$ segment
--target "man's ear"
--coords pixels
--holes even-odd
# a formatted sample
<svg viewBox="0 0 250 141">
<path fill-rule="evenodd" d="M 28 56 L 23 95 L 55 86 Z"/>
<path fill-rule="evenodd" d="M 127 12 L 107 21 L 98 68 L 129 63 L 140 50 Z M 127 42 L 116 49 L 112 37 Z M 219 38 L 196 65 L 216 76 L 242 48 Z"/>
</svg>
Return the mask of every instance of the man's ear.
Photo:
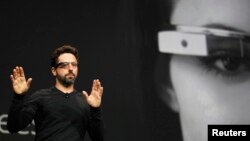
<svg viewBox="0 0 250 141">
<path fill-rule="evenodd" d="M 160 92 L 160 96 L 165 104 L 167 104 L 173 111 L 178 112 L 179 112 L 179 104 L 178 99 L 176 93 L 173 88 L 167 87 L 165 86 L 167 85 L 162 85 L 160 86 L 161 88 L 159 89 L 162 89 L 158 92 Z"/>
<path fill-rule="evenodd" d="M 173 111 L 174 110 L 175 112 L 179 112 L 179 104 L 178 100 L 177 95 L 173 88 L 166 88 L 167 93 L 170 95 L 170 99 L 169 102 L 170 100 L 169 104 Z"/>
<path fill-rule="evenodd" d="M 56 70 L 53 66 L 51 69 L 51 71 L 54 77 L 55 75 L 56 77 Z"/>
<path fill-rule="evenodd" d="M 169 74 L 170 68 L 169 64 L 171 60 L 171 56 L 170 55 L 166 55 L 160 54 L 157 59 L 154 72 L 154 82 L 156 90 L 159 96 L 166 105 L 170 107 L 170 109 L 171 109 L 176 112 L 179 112 L 179 105 L 177 96 L 175 91 L 171 83 L 171 79 Z"/>
</svg>

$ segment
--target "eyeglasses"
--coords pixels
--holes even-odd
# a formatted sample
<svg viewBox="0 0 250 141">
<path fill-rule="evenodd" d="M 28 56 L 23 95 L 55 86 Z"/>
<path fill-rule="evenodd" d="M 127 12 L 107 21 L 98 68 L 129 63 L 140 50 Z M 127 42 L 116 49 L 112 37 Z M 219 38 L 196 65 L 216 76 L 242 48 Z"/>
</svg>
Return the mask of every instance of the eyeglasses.
<svg viewBox="0 0 250 141">
<path fill-rule="evenodd" d="M 57 64 L 56 63 L 55 68 L 59 68 L 68 69 L 70 65 L 74 68 L 78 67 L 78 63 L 76 62 L 61 62 Z"/>
<path fill-rule="evenodd" d="M 167 53 L 187 55 L 204 56 L 208 56 L 212 53 L 217 50 L 225 50 L 239 57 L 243 57 L 250 56 L 250 35 L 245 33 L 227 30 L 221 29 L 217 29 L 202 27 L 177 26 L 176 25 L 176 30 L 170 31 L 161 31 L 158 33 L 158 37 L 159 51 L 163 53 Z"/>
</svg>

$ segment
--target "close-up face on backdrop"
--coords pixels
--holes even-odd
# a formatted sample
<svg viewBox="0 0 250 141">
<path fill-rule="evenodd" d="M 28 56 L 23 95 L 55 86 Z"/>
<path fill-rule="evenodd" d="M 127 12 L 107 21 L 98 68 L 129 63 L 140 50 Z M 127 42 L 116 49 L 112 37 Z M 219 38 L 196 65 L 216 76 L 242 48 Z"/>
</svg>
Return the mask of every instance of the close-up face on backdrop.
<svg viewBox="0 0 250 141">
<path fill-rule="evenodd" d="M 249 52 L 246 51 L 249 46 L 250 22 L 250 8 L 249 10 L 250 0 L 222 0 L 218 1 L 214 0 L 180 0 L 176 2 L 171 15 L 171 24 L 175 26 L 204 27 L 204 28 L 209 28 L 200 34 L 207 36 L 206 34 L 214 34 L 209 32 L 209 29 L 224 30 L 226 34 L 220 35 L 218 36 L 224 41 L 219 43 L 219 40 L 206 40 L 206 49 L 209 50 L 213 47 L 212 51 L 208 53 L 210 54 L 197 56 L 183 53 L 180 55 L 176 54 L 172 54 L 169 65 L 170 73 L 170 80 L 172 84 L 172 90 L 167 89 L 167 93 L 171 93 L 171 96 L 176 96 L 176 108 L 180 116 L 183 135 L 183 139 L 186 141 L 203 141 L 207 140 L 207 125 L 212 124 L 246 124 L 250 123 L 250 111 L 248 110 L 250 97 L 249 93 L 250 89 L 250 75 Z M 230 42 L 232 38 L 244 44 L 233 46 Z M 241 49 L 241 55 L 231 50 L 232 48 Z M 232 34 L 237 32 L 237 36 L 231 38 Z M 212 39 L 217 38 L 215 34 Z M 192 32 L 198 32 L 189 30 Z"/>
</svg>

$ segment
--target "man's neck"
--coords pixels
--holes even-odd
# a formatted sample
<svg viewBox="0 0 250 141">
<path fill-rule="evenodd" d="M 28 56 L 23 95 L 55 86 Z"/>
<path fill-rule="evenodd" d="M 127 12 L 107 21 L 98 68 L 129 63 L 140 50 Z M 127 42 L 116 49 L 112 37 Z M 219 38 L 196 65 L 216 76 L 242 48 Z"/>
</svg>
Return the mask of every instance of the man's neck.
<svg viewBox="0 0 250 141">
<path fill-rule="evenodd" d="M 74 91 L 74 85 L 73 84 L 67 87 L 66 87 L 62 85 L 57 83 L 56 85 L 55 83 L 55 86 L 56 88 L 64 93 L 70 93 Z"/>
</svg>

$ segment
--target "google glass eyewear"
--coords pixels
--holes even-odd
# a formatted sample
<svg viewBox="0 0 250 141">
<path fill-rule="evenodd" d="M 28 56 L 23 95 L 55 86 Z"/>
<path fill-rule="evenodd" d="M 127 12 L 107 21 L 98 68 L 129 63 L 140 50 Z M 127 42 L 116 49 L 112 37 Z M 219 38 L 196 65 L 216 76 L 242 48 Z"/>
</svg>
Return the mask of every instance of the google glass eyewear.
<svg viewBox="0 0 250 141">
<path fill-rule="evenodd" d="M 231 30 L 219 29 L 203 27 L 180 26 L 175 26 L 175 30 L 163 31 L 158 32 L 158 41 L 159 51 L 162 53 L 180 54 L 185 55 L 204 56 L 208 56 L 214 52 L 220 50 L 225 50 L 231 53 L 237 57 L 250 57 L 250 35 L 242 32 L 232 31 Z"/>
</svg>

